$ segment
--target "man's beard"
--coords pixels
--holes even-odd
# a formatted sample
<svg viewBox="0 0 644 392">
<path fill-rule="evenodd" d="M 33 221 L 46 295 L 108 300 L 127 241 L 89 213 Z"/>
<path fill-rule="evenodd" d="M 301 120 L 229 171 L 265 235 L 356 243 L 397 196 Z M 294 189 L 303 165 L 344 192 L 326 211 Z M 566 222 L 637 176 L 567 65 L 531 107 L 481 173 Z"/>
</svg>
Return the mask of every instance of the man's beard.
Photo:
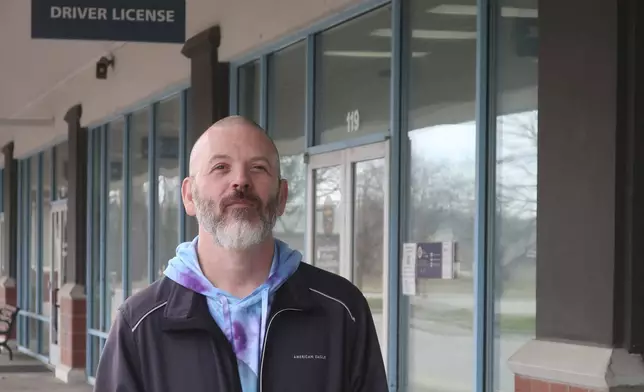
<svg viewBox="0 0 644 392">
<path fill-rule="evenodd" d="M 237 191 L 221 200 L 218 213 L 217 203 L 213 200 L 200 197 L 195 186 L 192 191 L 198 223 L 205 231 L 211 234 L 216 244 L 226 249 L 235 250 L 244 250 L 261 243 L 268 238 L 271 234 L 277 218 L 277 205 L 278 193 L 269 199 L 265 207 L 258 197 L 248 192 Z M 243 207 L 229 207 L 235 201 L 246 201 L 254 204 Z M 259 219 L 256 223 L 252 221 L 256 214 Z"/>
</svg>

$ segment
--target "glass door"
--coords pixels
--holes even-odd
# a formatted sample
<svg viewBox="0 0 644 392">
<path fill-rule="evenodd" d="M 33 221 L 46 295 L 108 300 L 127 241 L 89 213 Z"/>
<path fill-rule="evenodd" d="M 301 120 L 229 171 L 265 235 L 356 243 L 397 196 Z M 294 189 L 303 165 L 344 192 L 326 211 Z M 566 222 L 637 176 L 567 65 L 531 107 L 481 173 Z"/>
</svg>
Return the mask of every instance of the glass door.
<svg viewBox="0 0 644 392">
<path fill-rule="evenodd" d="M 60 362 L 60 349 L 59 342 L 60 310 L 59 290 L 62 284 L 62 269 L 65 263 L 67 251 L 67 205 L 65 200 L 64 202 L 52 203 L 51 213 L 52 217 L 51 221 L 52 227 L 52 243 L 53 255 L 51 268 L 48 285 L 49 289 L 50 307 L 49 311 L 50 317 L 50 349 L 49 354 L 51 364 L 56 365 Z"/>
<path fill-rule="evenodd" d="M 354 283 L 364 294 L 370 305 L 384 357 L 387 358 L 387 283 L 388 265 L 387 261 L 388 249 L 388 142 L 384 142 L 311 156 L 308 169 L 308 223 L 307 260 L 313 265 L 345 277 Z"/>
</svg>

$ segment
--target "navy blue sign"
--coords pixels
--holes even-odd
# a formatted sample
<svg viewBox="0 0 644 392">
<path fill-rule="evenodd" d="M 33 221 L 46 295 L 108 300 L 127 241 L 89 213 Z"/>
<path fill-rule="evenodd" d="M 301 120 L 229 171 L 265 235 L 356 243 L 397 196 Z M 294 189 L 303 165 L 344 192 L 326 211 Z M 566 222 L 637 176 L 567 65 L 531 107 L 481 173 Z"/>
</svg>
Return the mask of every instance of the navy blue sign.
<svg viewBox="0 0 644 392">
<path fill-rule="evenodd" d="M 185 42 L 185 0 L 31 0 L 32 5 L 31 32 L 32 38 L 53 39 L 120 41 L 131 42 L 150 42 L 181 43 Z"/>
<path fill-rule="evenodd" d="M 421 278 L 438 279 L 442 279 L 443 245 L 440 241 L 435 243 L 418 243 L 416 259 L 417 267 L 417 277 Z"/>
</svg>

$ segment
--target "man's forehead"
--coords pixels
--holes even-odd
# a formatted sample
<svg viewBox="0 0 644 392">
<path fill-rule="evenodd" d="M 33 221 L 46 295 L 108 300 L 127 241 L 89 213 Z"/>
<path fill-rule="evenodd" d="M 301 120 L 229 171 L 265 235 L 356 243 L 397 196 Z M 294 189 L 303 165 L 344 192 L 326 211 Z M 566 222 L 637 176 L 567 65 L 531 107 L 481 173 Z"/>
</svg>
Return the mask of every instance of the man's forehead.
<svg viewBox="0 0 644 392">
<path fill-rule="evenodd" d="M 220 156 L 225 155 L 232 158 L 239 155 L 253 157 L 264 157 L 270 162 L 279 166 L 279 155 L 276 146 L 261 128 L 255 124 L 243 118 L 235 117 L 220 120 L 220 121 L 214 124 L 198 139 L 194 146 L 191 154 L 190 165 L 192 169 L 210 161 L 213 156 Z"/>
<path fill-rule="evenodd" d="M 272 155 L 274 149 L 272 143 L 267 135 L 262 130 L 243 125 L 234 125 L 225 127 L 213 127 L 209 132 L 206 139 L 207 149 L 210 155 L 226 153 L 230 155 L 236 155 L 240 153 L 243 155 L 255 155 L 259 154 Z"/>
</svg>

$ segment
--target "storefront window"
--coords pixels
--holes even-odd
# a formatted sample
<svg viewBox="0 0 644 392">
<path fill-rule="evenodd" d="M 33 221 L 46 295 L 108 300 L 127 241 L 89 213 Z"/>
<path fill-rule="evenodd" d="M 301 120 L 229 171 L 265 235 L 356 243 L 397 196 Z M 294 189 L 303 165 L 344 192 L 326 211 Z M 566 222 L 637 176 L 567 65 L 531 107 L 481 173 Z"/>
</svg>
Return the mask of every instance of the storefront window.
<svg viewBox="0 0 644 392">
<path fill-rule="evenodd" d="M 155 273 L 160 277 L 163 273 L 169 260 L 174 257 L 179 238 L 179 204 L 181 200 L 181 182 L 179 170 L 179 143 L 181 128 L 181 98 L 177 96 L 158 104 L 156 112 L 156 161 L 158 185 L 155 226 L 156 232 Z"/>
<path fill-rule="evenodd" d="M 306 52 L 304 42 L 300 42 L 270 56 L 269 65 L 268 132 L 274 140 L 280 154 L 281 162 L 281 176 L 289 182 L 289 195 L 284 215 L 278 219 L 275 228 L 275 236 L 304 254 L 306 223 L 306 173 L 303 156 L 305 144 L 305 108 L 306 76 Z"/>
<path fill-rule="evenodd" d="M 88 158 L 91 181 L 88 188 L 91 232 L 91 243 L 88 250 L 91 256 L 91 304 L 91 329 L 107 331 L 115 319 L 118 309 L 126 298 L 139 292 L 150 285 L 150 267 L 154 267 L 158 278 L 162 273 L 168 260 L 173 257 L 178 242 L 181 225 L 180 160 L 185 158 L 180 149 L 180 138 L 185 137 L 182 119 L 183 93 L 171 98 L 144 108 L 132 113 L 126 113 L 112 122 L 93 130 L 89 140 L 91 144 Z M 97 348 L 103 340 L 95 333 L 90 347 Z M 155 217 L 154 232 L 150 232 L 150 223 L 153 213 Z M 156 256 L 154 260 L 149 259 L 151 245 L 155 251 Z M 154 178 L 150 176 L 152 159 L 156 170 Z M 150 204 L 151 192 L 155 192 L 155 205 Z M 150 135 L 154 135 L 154 149 L 150 144 Z M 87 363 L 90 370 L 96 363 Z M 90 354 L 96 356 L 100 354 L 95 350 Z M 105 150 L 108 156 L 101 156 Z M 106 227 L 102 228 L 103 220 Z"/>
<path fill-rule="evenodd" d="M 106 198 L 106 218 L 105 257 L 106 263 L 105 267 L 106 303 L 106 319 L 109 324 L 104 327 L 109 328 L 117 314 L 118 307 L 123 303 L 124 299 L 122 269 L 122 241 L 124 198 L 123 149 L 125 122 L 122 117 L 107 125 L 108 158 L 107 167 L 107 194 L 102 196 Z"/>
<path fill-rule="evenodd" d="M 37 313 L 37 304 L 40 300 L 37 295 L 38 275 L 38 241 L 39 237 L 38 226 L 38 209 L 37 207 L 38 201 L 37 197 L 38 193 L 38 179 L 39 167 L 38 163 L 39 159 L 39 155 L 34 155 L 29 160 L 29 181 L 30 185 L 28 197 L 30 227 L 29 225 L 29 287 L 30 287 L 28 311 Z M 36 322 L 31 329 L 34 335 L 33 338 L 36 342 L 37 335 Z M 32 338 L 30 335 L 30 343 Z"/>
<path fill-rule="evenodd" d="M 42 295 L 41 304 L 41 314 L 50 318 L 51 312 L 50 287 L 52 276 L 52 261 L 53 257 L 52 236 L 51 197 L 52 191 L 51 187 L 52 173 L 52 150 L 48 149 L 42 155 L 42 196 L 41 200 L 42 212 L 42 233 L 43 237 L 42 244 L 42 276 L 41 291 Z M 41 354 L 48 355 L 49 341 L 49 323 L 41 323 L 41 338 L 42 342 L 41 349 Z"/>
<path fill-rule="evenodd" d="M 406 153 L 408 178 L 405 253 L 413 262 L 413 275 L 404 279 L 401 303 L 404 360 L 407 365 L 403 375 L 406 391 L 474 391 L 474 359 L 475 347 L 473 323 L 474 317 L 474 247 L 476 148 L 475 100 L 476 96 L 476 12 L 463 15 L 440 11 L 450 6 L 443 1 L 411 0 L 406 15 L 409 20 L 407 61 L 409 74 Z M 469 5 L 475 11 L 476 1 L 458 2 L 458 10 Z"/>
<path fill-rule="evenodd" d="M 149 193 L 151 188 L 149 182 L 148 145 L 150 122 L 149 109 L 144 109 L 132 114 L 130 118 L 130 184 L 131 188 L 130 201 L 130 232 L 129 239 L 130 243 L 129 250 L 129 272 L 131 283 L 131 294 L 134 294 L 149 285 L 148 268 L 148 223 L 150 212 Z"/>
<path fill-rule="evenodd" d="M 68 140 L 54 147 L 56 148 L 56 181 L 55 181 L 57 190 L 56 195 L 56 199 L 66 199 L 68 195 L 68 167 L 69 161 Z"/>
<path fill-rule="evenodd" d="M 38 223 L 38 185 L 39 163 L 39 155 L 33 155 L 29 160 L 29 190 L 28 195 L 29 217 L 29 235 L 28 239 L 29 253 L 29 262 L 28 266 L 29 282 L 29 289 L 28 311 L 37 314 L 40 300 L 38 293 L 38 274 L 39 276 L 38 261 L 39 252 L 38 245 L 39 236 Z M 28 323 L 28 339 L 27 348 L 34 353 L 38 353 L 38 334 L 40 322 L 36 319 L 30 319 Z"/>
<path fill-rule="evenodd" d="M 537 83 L 538 73 L 538 36 L 537 1 L 501 0 L 495 9 L 497 15 L 495 77 L 497 85 L 496 108 L 497 163 L 496 172 L 496 209 L 495 286 L 495 306 L 494 391 L 514 392 L 514 376 L 507 364 L 509 357 L 535 336 L 536 288 L 537 173 L 538 105 Z"/>
<path fill-rule="evenodd" d="M 91 240 L 91 249 L 92 255 L 91 259 L 92 267 L 91 265 L 92 303 L 92 311 L 90 324 L 92 329 L 100 330 L 100 314 L 101 310 L 100 301 L 101 296 L 100 263 L 100 241 L 101 237 L 100 218 L 101 182 L 101 145 L 102 129 L 100 128 L 92 131 L 92 153 L 89 158 L 91 160 L 90 167 L 92 171 L 92 184 L 90 184 L 90 195 L 92 206 L 92 216 L 90 221 L 92 237 Z"/>
<path fill-rule="evenodd" d="M 391 54 L 391 7 L 387 6 L 322 33 L 316 37 L 315 92 L 315 145 L 341 141 L 375 133 L 389 133 Z"/>
<path fill-rule="evenodd" d="M 239 90 L 238 101 L 238 108 L 239 114 L 259 124 L 260 120 L 260 66 L 258 61 L 255 61 L 239 68 L 238 79 Z"/>
<path fill-rule="evenodd" d="M 18 179 L 17 184 L 17 217 L 17 259 L 18 257 L 17 265 L 18 267 L 17 276 L 20 283 L 27 281 L 27 283 L 18 285 L 18 304 L 21 308 L 26 305 L 26 298 L 28 286 L 28 275 L 25 274 L 25 268 L 28 264 L 26 259 L 24 243 L 27 237 L 25 231 L 25 198 L 24 194 L 25 186 L 25 167 L 26 161 L 18 161 L 17 174 Z M 20 322 L 18 326 L 18 342 L 21 346 L 25 344 L 25 340 L 24 326 L 25 318 L 19 318 Z"/>
</svg>

